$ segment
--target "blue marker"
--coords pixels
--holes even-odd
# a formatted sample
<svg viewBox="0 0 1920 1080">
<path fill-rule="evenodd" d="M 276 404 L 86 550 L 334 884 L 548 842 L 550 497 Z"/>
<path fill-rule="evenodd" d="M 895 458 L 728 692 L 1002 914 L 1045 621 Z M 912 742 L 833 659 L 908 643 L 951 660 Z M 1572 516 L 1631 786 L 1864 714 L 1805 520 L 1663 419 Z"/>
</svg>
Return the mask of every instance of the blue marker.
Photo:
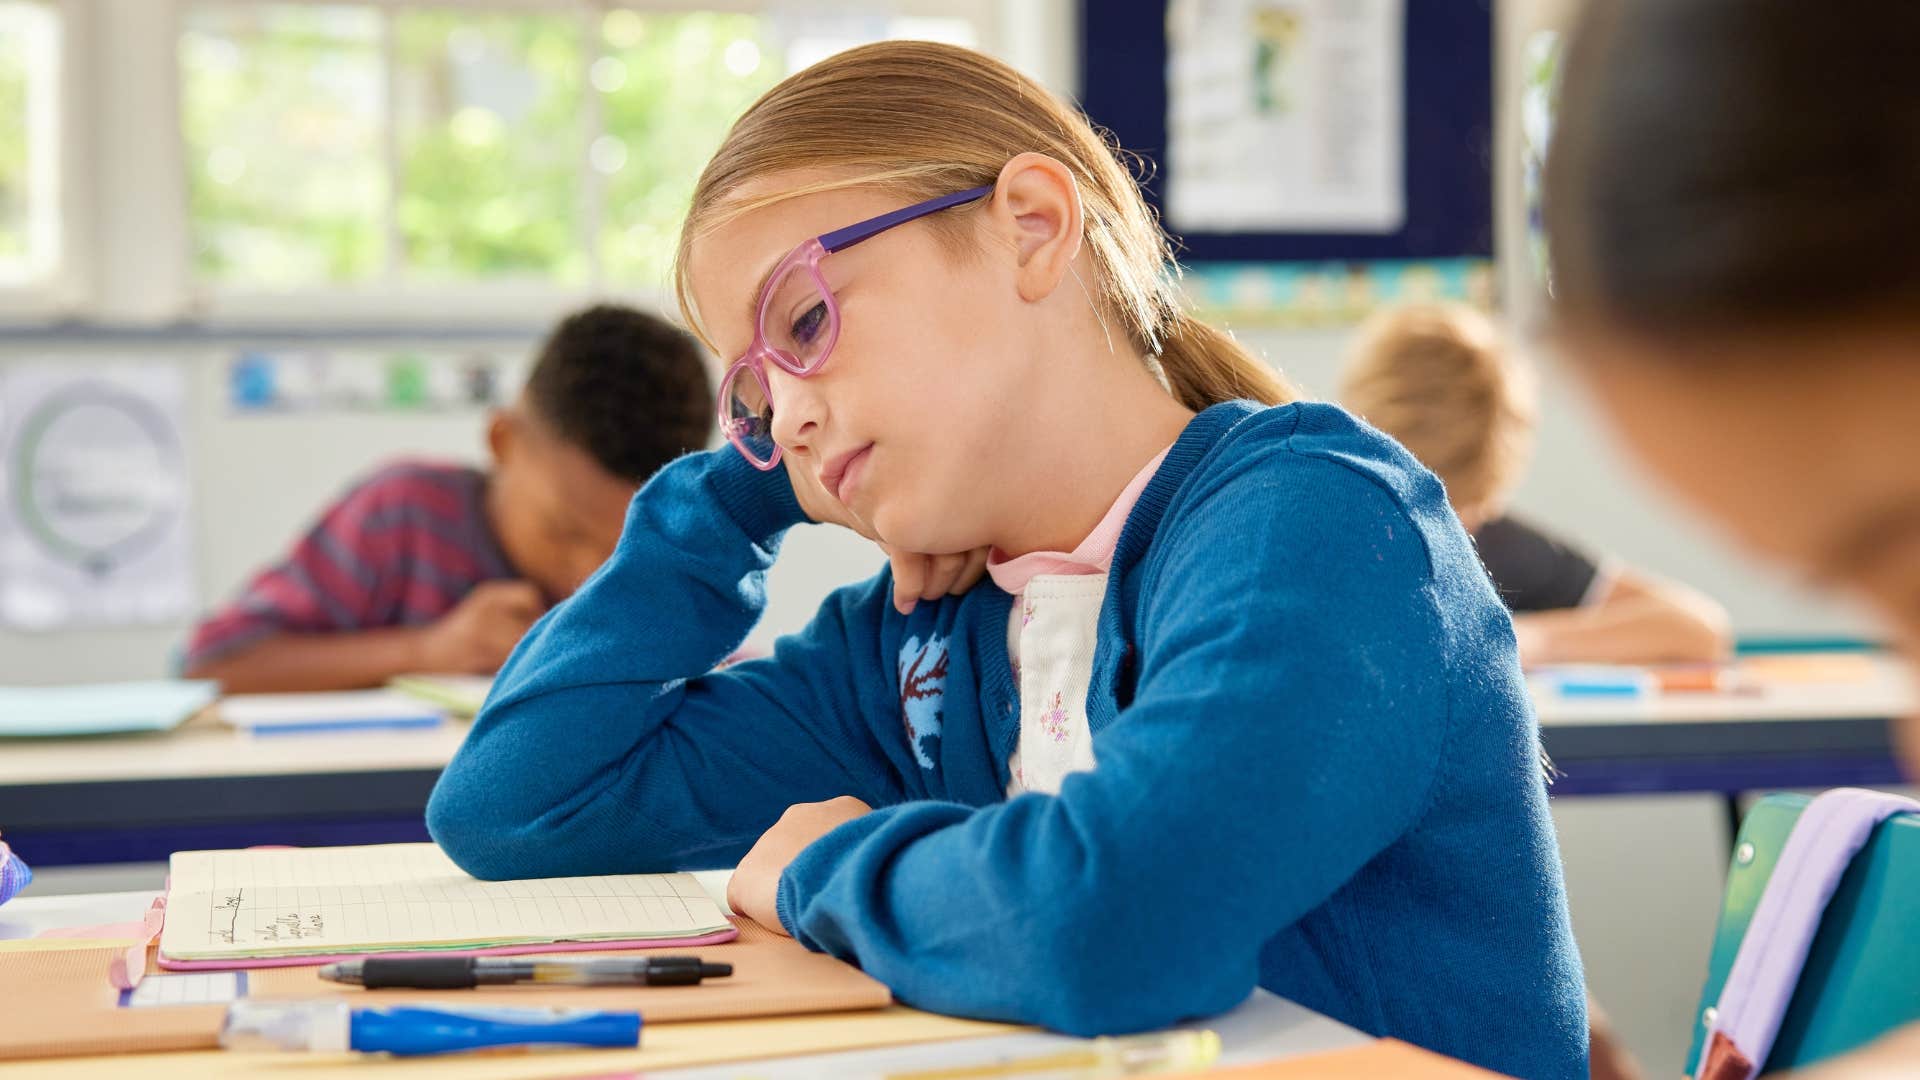
<svg viewBox="0 0 1920 1080">
<path fill-rule="evenodd" d="M 639 1013 L 517 1008 L 405 1007 L 354 1008 L 344 1001 L 270 1002 L 237 1001 L 230 1004 L 220 1039 L 223 1048 L 382 1053 L 406 1056 L 454 1052 L 494 1047 L 568 1046 L 573 1047 L 637 1047 L 642 1023 Z"/>
<path fill-rule="evenodd" d="M 1652 673 L 1640 668 L 1599 665 L 1569 665 L 1542 670 L 1538 675 L 1562 697 L 1597 698 L 1637 698 L 1651 695 L 1657 691 L 1658 683 Z"/>
</svg>

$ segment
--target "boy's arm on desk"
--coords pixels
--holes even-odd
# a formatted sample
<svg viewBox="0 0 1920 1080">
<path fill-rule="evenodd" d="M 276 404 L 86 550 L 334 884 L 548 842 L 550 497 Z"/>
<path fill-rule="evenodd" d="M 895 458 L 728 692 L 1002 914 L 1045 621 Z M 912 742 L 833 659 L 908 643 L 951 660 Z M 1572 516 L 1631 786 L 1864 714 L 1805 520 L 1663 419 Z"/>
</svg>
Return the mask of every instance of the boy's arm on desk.
<svg viewBox="0 0 1920 1080">
<path fill-rule="evenodd" d="M 381 686 L 394 676 L 423 670 L 418 658 L 425 628 L 407 627 L 324 634 L 277 634 L 208 660 L 188 664 L 184 673 L 187 677 L 218 680 L 226 693 L 351 690 Z"/>
<path fill-rule="evenodd" d="M 1523 663 L 1530 666 L 1574 662 L 1617 663 L 1716 662 L 1728 659 L 1734 642 L 1727 613 L 1719 604 L 1692 589 L 1625 569 L 1603 585 L 1604 592 L 1592 602 L 1578 607 L 1514 614 L 1513 621 Z"/>
<path fill-rule="evenodd" d="M 544 605 L 539 589 L 528 582 L 504 580 L 481 583 L 440 619 L 428 625 L 310 633 L 280 632 L 201 661 L 190 661 L 185 672 L 189 677 L 217 679 L 228 693 L 349 690 L 383 686 L 394 677 L 409 674 L 493 674 L 540 615 Z"/>
</svg>

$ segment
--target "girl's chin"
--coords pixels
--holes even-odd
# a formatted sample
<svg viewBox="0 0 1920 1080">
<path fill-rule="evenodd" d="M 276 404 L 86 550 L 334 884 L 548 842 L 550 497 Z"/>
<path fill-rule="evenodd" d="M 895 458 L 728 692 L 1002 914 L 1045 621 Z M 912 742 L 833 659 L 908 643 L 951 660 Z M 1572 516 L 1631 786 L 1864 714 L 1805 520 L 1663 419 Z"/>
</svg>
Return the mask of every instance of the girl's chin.
<svg viewBox="0 0 1920 1080">
<path fill-rule="evenodd" d="M 897 551 L 927 554 L 970 552 L 983 545 L 979 543 L 965 543 L 969 538 L 953 527 L 956 523 L 949 504 L 938 498 L 923 498 L 916 499 L 914 505 L 902 505 L 899 500 L 877 500 L 859 509 L 871 511 L 871 516 L 864 518 L 877 541 Z"/>
<path fill-rule="evenodd" d="M 903 515 L 893 514 L 882 508 L 870 521 L 877 540 L 892 550 L 906 552 L 925 553 L 934 549 L 929 545 L 937 543 L 937 537 L 930 535 L 928 530 L 918 527 L 914 520 L 903 520 Z"/>
</svg>

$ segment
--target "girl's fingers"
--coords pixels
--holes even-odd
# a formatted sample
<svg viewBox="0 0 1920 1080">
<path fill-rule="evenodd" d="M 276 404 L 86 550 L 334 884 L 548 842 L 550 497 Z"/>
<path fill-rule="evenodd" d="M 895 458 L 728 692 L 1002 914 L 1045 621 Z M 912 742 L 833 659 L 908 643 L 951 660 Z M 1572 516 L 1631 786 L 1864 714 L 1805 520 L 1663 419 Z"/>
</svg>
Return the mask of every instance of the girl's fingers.
<svg viewBox="0 0 1920 1080">
<path fill-rule="evenodd" d="M 937 600 L 953 591 L 954 584 L 965 565 L 965 555 L 950 555 L 929 556 L 930 567 L 919 597 L 924 600 Z"/>
<path fill-rule="evenodd" d="M 987 547 L 981 547 L 966 555 L 962 570 L 953 587 L 953 592 L 957 594 L 967 591 L 984 576 L 991 549 Z"/>
<path fill-rule="evenodd" d="M 889 559 L 894 578 L 894 606 L 903 614 L 910 613 L 921 600 L 934 601 L 944 596 L 962 594 L 978 582 L 985 572 L 989 549 L 983 548 L 964 553 L 933 556 L 898 551 L 881 544 Z"/>
<path fill-rule="evenodd" d="M 887 549 L 894 578 L 894 605 L 902 615 L 910 613 L 918 602 L 928 574 L 927 557 L 915 553 L 899 552 Z"/>
</svg>

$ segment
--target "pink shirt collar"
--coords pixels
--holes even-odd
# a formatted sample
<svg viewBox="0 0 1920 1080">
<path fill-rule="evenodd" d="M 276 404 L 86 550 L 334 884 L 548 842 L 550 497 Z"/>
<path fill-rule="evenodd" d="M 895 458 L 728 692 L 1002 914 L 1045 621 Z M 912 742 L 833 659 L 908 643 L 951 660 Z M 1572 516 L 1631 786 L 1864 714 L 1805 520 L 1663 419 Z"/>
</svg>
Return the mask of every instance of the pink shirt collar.
<svg viewBox="0 0 1920 1080">
<path fill-rule="evenodd" d="M 1133 477 L 1092 532 L 1071 552 L 1035 552 L 1007 559 L 997 549 L 989 555 L 987 570 L 998 587 L 1011 594 L 1022 594 L 1030 579 L 1039 575 L 1090 575 L 1108 572 L 1118 540 L 1131 510 L 1170 450 L 1171 445 L 1154 457 Z"/>
</svg>

